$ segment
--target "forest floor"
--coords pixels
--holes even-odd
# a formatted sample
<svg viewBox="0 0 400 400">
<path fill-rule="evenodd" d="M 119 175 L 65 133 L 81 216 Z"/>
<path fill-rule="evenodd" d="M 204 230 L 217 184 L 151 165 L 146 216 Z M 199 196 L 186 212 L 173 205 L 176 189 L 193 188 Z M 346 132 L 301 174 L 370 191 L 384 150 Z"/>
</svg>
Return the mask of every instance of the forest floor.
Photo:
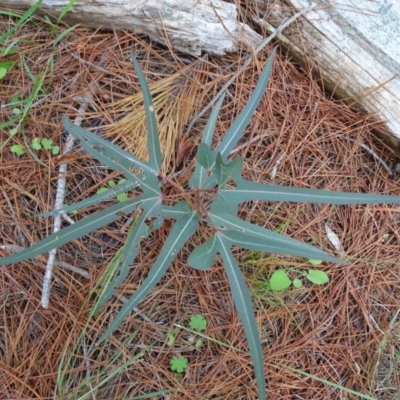
<svg viewBox="0 0 400 400">
<path fill-rule="evenodd" d="M 88 317 L 95 300 L 94 286 L 127 236 L 121 220 L 58 249 L 49 309 L 41 308 L 41 292 L 47 256 L 0 268 L 0 399 L 130 399 L 149 398 L 172 399 L 257 399 L 257 388 L 242 326 L 233 305 L 229 284 L 221 263 L 204 272 L 187 267 L 187 251 L 182 250 L 155 290 L 151 292 L 104 345 L 94 345 L 123 303 L 141 285 L 168 233 L 168 224 L 146 242 L 128 277 L 115 296 L 97 317 Z M 68 162 L 65 204 L 84 199 L 123 176 L 106 169 L 76 145 L 70 153 L 61 156 L 67 138 L 62 126 L 63 115 L 82 116 L 82 126 L 95 131 L 138 156 L 145 157 L 146 131 L 139 84 L 128 54 L 134 53 L 151 87 L 158 120 L 164 158 L 164 169 L 168 174 L 193 168 L 191 161 L 209 114 L 197 121 L 186 135 L 189 124 L 239 68 L 243 54 L 197 58 L 173 52 L 129 32 L 106 32 L 75 28 L 63 36 L 66 28 L 34 16 L 13 31 L 17 19 L 4 14 L 0 18 L 0 33 L 12 32 L 1 44 L 1 51 L 10 48 L 4 60 L 13 62 L 0 82 L 0 257 L 29 246 L 52 233 L 52 218 L 34 217 L 54 207 L 60 163 Z M 324 262 L 314 266 L 307 259 L 237 250 L 236 254 L 250 290 L 262 341 L 269 399 L 400 399 L 400 286 L 399 205 L 337 206 L 256 201 L 242 205 L 240 214 L 252 222 L 318 247 L 349 262 L 347 266 Z M 238 154 L 244 157 L 244 176 L 255 181 L 306 188 L 400 195 L 400 176 L 394 172 L 396 157 L 370 132 L 379 125 L 370 116 L 362 116 L 323 90 L 308 71 L 300 68 L 281 50 L 276 57 L 268 88 L 244 136 Z M 251 94 L 272 47 L 266 47 L 229 88 L 216 124 L 217 139 L 222 137 Z M 275 270 L 283 269 L 291 279 L 303 278 L 303 287 L 272 291 L 269 282 Z M 326 272 L 329 283 L 319 286 L 306 281 L 303 274 L 312 268 Z M 105 206 L 100 203 L 63 220 L 63 228 Z M 190 318 L 201 315 L 208 323 L 199 335 L 189 329 Z M 182 374 L 171 370 L 170 360 L 177 356 L 187 358 L 188 366 Z M 48 149 L 35 150 L 35 138 L 51 140 Z"/>
</svg>

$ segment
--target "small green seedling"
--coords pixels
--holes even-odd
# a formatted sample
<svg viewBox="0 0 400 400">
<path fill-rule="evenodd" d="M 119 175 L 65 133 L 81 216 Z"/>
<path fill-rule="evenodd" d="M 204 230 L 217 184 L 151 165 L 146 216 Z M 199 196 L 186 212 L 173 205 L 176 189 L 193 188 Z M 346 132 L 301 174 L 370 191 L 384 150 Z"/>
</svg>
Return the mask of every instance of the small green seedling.
<svg viewBox="0 0 400 400">
<path fill-rule="evenodd" d="M 24 147 L 21 145 L 16 144 L 18 145 L 13 145 L 11 148 L 11 152 L 14 153 L 19 156 L 23 155 L 25 152 Z"/>
<path fill-rule="evenodd" d="M 5 62 L 0 62 L 0 79 L 4 78 L 9 70 L 13 67 L 14 63 L 15 62 L 9 61 L 3 61 Z"/>
<path fill-rule="evenodd" d="M 192 329 L 200 331 L 204 331 L 205 330 L 207 326 L 207 322 L 205 318 L 201 315 L 194 315 L 196 316 L 192 316 L 190 320 L 189 325 Z"/>
<path fill-rule="evenodd" d="M 53 155 L 58 155 L 60 150 L 59 146 L 54 145 L 52 140 L 47 138 L 41 139 L 37 137 L 34 137 L 31 143 L 32 148 L 36 151 L 42 150 L 43 149 L 47 151 L 51 151 Z M 11 152 L 14 153 L 19 156 L 20 156 L 26 153 L 24 146 L 17 144 L 18 145 L 13 145 L 11 148 Z M 10 136 L 14 136 L 17 132 L 16 128 L 13 129 L 9 131 Z"/>
<path fill-rule="evenodd" d="M 109 180 L 108 183 L 109 187 L 112 189 L 119 185 L 124 184 L 122 183 L 126 182 L 126 179 L 120 179 L 117 184 L 112 180 Z M 116 197 L 120 203 L 126 201 L 128 197 L 127 198 L 127 193 L 119 193 Z M 96 193 L 97 194 L 101 194 L 106 192 L 109 191 L 109 188 L 105 187 L 101 187 Z"/>
<path fill-rule="evenodd" d="M 193 330 L 201 332 L 201 331 L 205 331 L 205 330 L 207 326 L 207 322 L 205 318 L 201 315 L 194 315 L 196 316 L 192 316 L 190 320 L 189 325 Z M 197 349 L 201 348 L 202 342 L 203 344 L 202 339 L 198 338 L 193 346 Z"/>
<path fill-rule="evenodd" d="M 302 288 L 303 284 L 302 280 L 298 278 L 291 280 L 285 270 L 279 269 L 272 274 L 269 283 L 271 289 L 277 291 L 285 290 L 289 288 L 292 283 L 295 288 Z M 318 285 L 322 285 L 329 282 L 329 277 L 325 272 L 318 270 L 308 270 L 308 272 L 303 272 L 302 275 L 308 280 L 313 283 Z M 307 260 L 313 265 L 319 265 L 323 261 L 312 259 Z"/>
<path fill-rule="evenodd" d="M 176 372 L 181 373 L 188 367 L 188 361 L 186 357 L 176 357 L 176 356 L 171 359 L 170 364 L 171 370 Z"/>
</svg>

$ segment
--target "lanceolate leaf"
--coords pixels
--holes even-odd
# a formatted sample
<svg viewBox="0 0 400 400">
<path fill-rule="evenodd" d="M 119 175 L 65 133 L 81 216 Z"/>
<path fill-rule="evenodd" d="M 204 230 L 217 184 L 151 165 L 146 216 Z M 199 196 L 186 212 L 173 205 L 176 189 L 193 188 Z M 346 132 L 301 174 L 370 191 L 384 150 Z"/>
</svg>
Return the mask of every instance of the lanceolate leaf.
<svg viewBox="0 0 400 400">
<path fill-rule="evenodd" d="M 99 313 L 107 302 L 115 293 L 117 288 L 123 283 L 129 272 L 129 267 L 134 261 L 138 253 L 141 240 L 148 237 L 149 233 L 148 227 L 145 223 L 146 219 L 151 215 L 151 209 L 147 212 L 143 212 L 141 216 L 133 224 L 122 248 L 118 255 L 118 258 L 115 260 L 114 271 L 110 271 L 113 275 L 111 280 L 107 283 L 107 287 L 103 292 L 96 305 L 95 314 Z"/>
<path fill-rule="evenodd" d="M 268 239 L 266 238 L 256 237 L 240 231 L 221 231 L 220 234 L 231 242 L 233 245 L 250 250 L 254 250 L 268 253 L 283 254 L 287 254 L 299 257 L 309 258 L 311 253 L 325 256 L 324 260 L 333 262 L 343 264 L 343 261 L 337 258 L 329 256 L 328 254 L 317 248 L 299 241 L 295 240 L 265 229 L 268 235 Z M 292 245 L 293 241 L 296 241 L 297 246 Z M 277 234 L 278 238 L 275 237 Z"/>
<path fill-rule="evenodd" d="M 244 131 L 263 96 L 268 83 L 276 51 L 276 47 L 270 55 L 254 91 L 246 105 L 227 132 L 223 140 L 217 148 L 216 150 L 221 153 L 223 159 L 226 160 L 229 154 L 243 135 Z"/>
<path fill-rule="evenodd" d="M 320 190 L 272 185 L 254 182 L 249 181 L 242 179 L 234 190 L 222 189 L 219 192 L 227 194 L 231 200 L 237 204 L 246 201 L 255 200 L 278 201 L 307 202 L 344 205 L 347 204 L 361 204 L 384 203 L 391 203 L 397 201 L 399 196 L 365 194 L 361 193 L 351 193 Z"/>
<path fill-rule="evenodd" d="M 214 135 L 215 127 L 219 112 L 225 97 L 225 92 L 217 102 L 214 107 L 207 122 L 205 129 L 202 136 L 201 143 L 203 143 L 211 147 L 213 135 Z"/>
<path fill-rule="evenodd" d="M 275 246 L 280 249 L 285 248 L 285 253 L 297 256 L 302 256 L 308 258 L 316 258 L 342 264 L 346 263 L 329 255 L 323 251 L 317 248 L 269 230 L 242 220 L 239 218 L 232 215 L 220 213 L 209 213 L 212 226 L 216 226 L 225 229 L 237 231 L 243 235 L 242 243 L 244 244 L 244 248 L 252 248 L 246 236 L 253 237 L 260 239 L 265 240 L 265 247 L 260 244 L 257 245 L 258 240 L 254 240 L 254 244 L 253 249 L 265 251 L 262 248 L 266 249 L 268 245 Z M 238 247 L 240 238 L 232 235 L 232 236 L 237 242 Z M 221 234 L 225 234 L 223 230 Z M 231 235 L 229 232 L 227 236 Z"/>
<path fill-rule="evenodd" d="M 31 247 L 24 250 L 19 253 L 0 259 L 0 265 L 5 265 L 18 262 L 35 257 L 38 255 L 49 251 L 95 230 L 112 222 L 119 219 L 118 212 L 122 212 L 127 213 L 132 211 L 136 208 L 138 204 L 146 201 L 159 202 L 160 198 L 151 198 L 145 199 L 143 195 L 135 199 L 128 200 L 125 202 L 116 204 L 106 209 L 83 219 L 82 220 L 59 231 L 38 242 Z"/>
<path fill-rule="evenodd" d="M 223 260 L 225 269 L 228 277 L 235 305 L 244 328 L 249 347 L 251 358 L 254 366 L 259 396 L 260 400 L 266 400 L 266 388 L 264 372 L 264 366 L 262 349 L 250 295 L 241 271 L 230 249 L 230 243 L 217 233 L 216 234 L 219 246 L 219 252 Z"/>
<path fill-rule="evenodd" d="M 188 264 L 192 267 L 201 270 L 206 270 L 212 267 L 215 261 L 215 258 L 218 251 L 218 242 L 216 236 L 212 234 L 212 237 L 205 242 L 194 250 L 190 255 L 188 259 Z"/>
<path fill-rule="evenodd" d="M 158 130 L 155 115 L 155 109 L 152 100 L 149 88 L 146 80 L 136 59 L 132 53 L 131 58 L 138 76 L 143 95 L 145 112 L 146 116 L 148 134 L 147 137 L 147 144 L 149 156 L 149 164 L 159 173 L 161 169 L 161 154 Z"/>
<path fill-rule="evenodd" d="M 123 171 L 127 179 L 134 181 L 136 177 L 129 169 L 134 166 L 142 169 L 155 175 L 159 172 L 147 162 L 142 161 L 130 153 L 125 151 L 108 141 L 101 138 L 95 134 L 80 127 L 72 123 L 69 118 L 65 115 L 63 123 L 66 130 L 73 136 L 79 140 L 81 144 L 92 156 L 112 169 L 119 171 Z"/>
<path fill-rule="evenodd" d="M 118 194 L 123 193 L 129 190 L 133 189 L 137 187 L 137 183 L 135 182 L 125 181 L 125 182 L 112 188 L 95 195 L 89 198 L 73 204 L 54 211 L 38 214 L 37 217 L 42 217 L 53 216 L 58 214 L 62 214 L 70 212 L 74 210 L 78 210 L 107 200 L 115 199 Z"/>
<path fill-rule="evenodd" d="M 218 100 L 208 120 L 204 131 L 202 136 L 201 143 L 211 147 L 215 126 L 219 111 L 223 102 L 225 94 Z M 189 182 L 189 187 L 192 189 L 196 187 L 200 188 L 203 183 L 205 183 L 206 173 L 206 169 L 204 168 L 197 162 L 196 165 L 195 170 Z M 213 186 L 212 183 L 207 182 L 207 186 L 202 187 L 205 189 Z"/>
<path fill-rule="evenodd" d="M 198 222 L 197 212 L 194 211 L 177 220 L 163 246 L 157 259 L 151 269 L 148 276 L 132 297 L 123 307 L 107 330 L 100 339 L 99 342 L 100 343 L 107 339 L 122 322 L 123 319 L 131 312 L 159 281 L 177 254 L 185 243 L 196 230 Z"/>
</svg>

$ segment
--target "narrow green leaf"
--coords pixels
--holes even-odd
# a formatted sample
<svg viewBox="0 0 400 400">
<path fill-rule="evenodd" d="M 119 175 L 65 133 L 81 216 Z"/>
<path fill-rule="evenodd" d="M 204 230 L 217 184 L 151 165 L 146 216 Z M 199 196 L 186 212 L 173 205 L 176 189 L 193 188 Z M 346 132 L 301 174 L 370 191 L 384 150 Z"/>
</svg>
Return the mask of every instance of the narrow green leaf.
<svg viewBox="0 0 400 400">
<path fill-rule="evenodd" d="M 117 258 L 112 262 L 116 263 L 110 267 L 114 270 L 112 274 L 112 279 L 107 283 L 107 287 L 104 289 L 96 303 L 94 314 L 98 314 L 111 297 L 115 294 L 117 289 L 125 280 L 129 272 L 129 267 L 134 261 L 138 253 L 141 240 L 147 237 L 149 233 L 148 227 L 145 223 L 145 219 L 149 217 L 150 212 L 142 213 L 142 215 L 132 225 L 122 248 L 118 253 Z"/>
<path fill-rule="evenodd" d="M 52 234 L 46 238 L 38 242 L 31 247 L 24 250 L 16 254 L 0 259 L 0 265 L 3 265 L 15 263 L 28 259 L 49 251 L 93 231 L 94 230 L 99 228 L 119 219 L 118 212 L 131 212 L 137 206 L 137 200 L 134 199 L 123 203 L 119 203 L 95 214 L 85 218 L 78 222 L 63 229 L 58 232 Z"/>
<path fill-rule="evenodd" d="M 37 217 L 42 217 L 53 216 L 58 214 L 62 214 L 70 212 L 74 210 L 78 210 L 105 201 L 114 199 L 119 194 L 135 188 L 137 187 L 137 182 L 126 181 L 122 184 L 118 185 L 112 189 L 102 188 L 97 191 L 97 194 L 89 198 L 73 204 L 64 207 L 60 209 L 38 214 Z M 134 198 L 139 203 L 145 199 L 151 197 L 147 191 L 146 195 L 142 195 Z M 157 197 L 151 192 L 152 198 Z M 161 196 L 159 196 L 159 197 L 161 201 Z M 101 193 L 98 192 L 101 190 Z"/>
<path fill-rule="evenodd" d="M 202 143 L 211 147 L 216 121 L 225 96 L 225 92 L 218 101 L 215 106 L 211 113 L 202 136 L 201 143 Z M 211 182 L 207 183 L 207 187 L 203 186 L 206 182 L 207 175 L 207 171 L 198 163 L 196 163 L 195 170 L 189 182 L 189 186 L 191 189 L 198 188 L 202 188 L 206 189 L 215 185 Z"/>
<path fill-rule="evenodd" d="M 75 4 L 76 0 L 69 0 L 69 1 L 64 7 L 60 13 L 59 16 L 58 20 L 60 21 L 68 12 L 73 6 Z"/>
<path fill-rule="evenodd" d="M 152 101 L 151 94 L 147 82 L 143 73 L 136 59 L 132 53 L 130 57 L 136 70 L 142 91 L 144 102 L 144 106 L 146 115 L 146 119 L 148 132 L 147 142 L 149 157 L 149 163 L 157 172 L 161 172 L 161 154 L 159 136 L 155 114 L 155 110 L 154 105 Z"/>
<path fill-rule="evenodd" d="M 274 290 L 278 291 L 287 289 L 291 284 L 292 282 L 288 277 L 285 271 L 283 270 L 276 270 L 272 275 L 270 279 L 270 286 L 272 290 Z"/>
<path fill-rule="evenodd" d="M 307 202 L 344 205 L 347 204 L 361 204 L 384 203 L 392 203 L 400 201 L 400 196 L 383 195 L 356 193 L 351 193 L 331 191 L 300 188 L 266 184 L 248 181 L 244 179 L 237 183 L 237 187 L 233 190 L 221 189 L 221 193 L 230 192 L 226 194 L 237 204 L 246 201 L 255 200 L 278 201 Z"/>
<path fill-rule="evenodd" d="M 190 255 L 188 259 L 188 264 L 192 267 L 203 271 L 208 269 L 212 267 L 215 261 L 215 258 L 218 251 L 218 243 L 214 234 L 213 236 L 204 243 L 195 249 Z"/>
<path fill-rule="evenodd" d="M 227 132 L 224 138 L 216 150 L 221 153 L 223 159 L 226 160 L 229 154 L 243 135 L 244 131 L 248 124 L 253 114 L 260 102 L 263 96 L 267 86 L 272 69 L 274 59 L 276 52 L 276 47 L 269 57 L 254 91 L 250 97 L 248 102 L 242 111 L 235 120 Z"/>
<path fill-rule="evenodd" d="M 339 259 L 331 256 L 319 249 L 315 247 L 258 226 L 242 220 L 235 216 L 229 214 L 209 212 L 210 225 L 224 229 L 233 230 L 241 233 L 242 237 L 235 236 L 231 233 L 222 230 L 221 234 L 225 235 L 233 241 L 234 239 L 236 245 L 255 250 L 265 251 L 270 248 L 267 246 L 276 247 L 277 252 L 283 251 L 287 254 L 309 258 L 316 258 L 341 264 L 347 264 Z M 260 243 L 258 239 L 265 240 L 265 244 Z M 250 239 L 255 238 L 252 245 Z"/>
<path fill-rule="evenodd" d="M 1 37 L 0 35 L 0 43 L 4 42 L 7 38 L 11 36 L 20 26 L 24 24 L 39 7 L 41 4 L 43 0 L 39 0 L 28 9 L 22 16 L 18 15 L 19 19 L 15 25 L 10 29 L 5 32 Z"/>
<path fill-rule="evenodd" d="M 243 326 L 248 342 L 251 357 L 254 367 L 258 390 L 260 400 L 266 400 L 266 388 L 264 370 L 264 366 L 262 349 L 250 295 L 246 284 L 240 269 L 230 249 L 230 244 L 222 237 L 217 233 L 216 235 L 219 242 L 219 252 L 223 260 L 225 269 L 228 277 L 234 302 Z"/>
<path fill-rule="evenodd" d="M 56 48 L 59 42 L 71 32 L 80 25 L 74 25 L 64 30 L 54 39 L 53 44 L 53 48 Z"/>
<path fill-rule="evenodd" d="M 208 120 L 204 131 L 201 139 L 201 143 L 203 143 L 211 147 L 213 135 L 214 135 L 215 127 L 219 112 L 222 105 L 225 97 L 225 93 L 223 93 L 220 98 L 215 105 L 212 111 Z"/>
<path fill-rule="evenodd" d="M 160 280 L 171 263 L 187 240 L 189 239 L 196 230 L 198 222 L 197 212 L 193 211 L 192 213 L 185 215 L 176 221 L 158 256 L 147 277 L 135 293 L 122 308 L 109 327 L 100 339 L 98 343 L 105 341 L 118 327 L 126 316 L 130 313 Z"/>
<path fill-rule="evenodd" d="M 329 278 L 327 274 L 325 272 L 318 270 L 309 270 L 307 275 L 306 276 L 309 281 L 315 284 L 322 285 L 329 282 Z"/>
<path fill-rule="evenodd" d="M 108 141 L 101 138 L 95 134 L 76 125 L 71 122 L 67 115 L 63 119 L 63 124 L 66 131 L 76 138 L 80 140 L 81 145 L 94 157 L 112 169 L 124 171 L 124 174 L 132 180 L 134 176 L 130 170 L 131 167 L 135 167 L 140 168 L 154 175 L 158 176 L 158 171 L 152 167 L 146 162 L 140 160 L 129 152 L 125 151 Z"/>
</svg>

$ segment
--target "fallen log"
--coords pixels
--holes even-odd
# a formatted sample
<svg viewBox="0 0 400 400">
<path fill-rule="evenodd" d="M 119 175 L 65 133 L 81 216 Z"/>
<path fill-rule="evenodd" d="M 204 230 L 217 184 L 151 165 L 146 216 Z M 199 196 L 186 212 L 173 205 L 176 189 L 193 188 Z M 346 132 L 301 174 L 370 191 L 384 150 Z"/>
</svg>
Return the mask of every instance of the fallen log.
<svg viewBox="0 0 400 400">
<path fill-rule="evenodd" d="M 299 10 L 314 5 L 312 9 L 277 36 L 283 46 L 287 47 L 296 60 L 308 70 L 312 69 L 323 82 L 324 86 L 339 98 L 369 114 L 374 114 L 383 126 L 377 130 L 379 134 L 400 157 L 400 0 L 385 0 L 379 1 L 361 0 L 287 0 L 250 0 L 242 5 L 246 10 L 246 14 L 253 16 L 253 21 L 268 32 L 273 32 L 286 19 Z M 63 19 L 69 23 L 93 28 L 127 29 L 147 35 L 154 41 L 168 45 L 177 50 L 198 55 L 204 52 L 221 55 L 236 51 L 239 46 L 256 47 L 263 38 L 246 24 L 237 22 L 237 5 L 217 0 L 77 0 Z M 43 0 L 40 7 L 41 13 L 50 13 L 57 16 L 70 0 Z M 32 0 L 2 0 L 2 7 L 23 10 L 32 6 Z"/>
<path fill-rule="evenodd" d="M 285 18 L 290 16 L 298 9 L 314 4 L 314 8 L 305 14 L 278 36 L 278 40 L 305 69 L 315 71 L 317 77 L 321 79 L 325 88 L 337 97 L 369 114 L 374 114 L 378 120 L 382 122 L 382 127 L 376 132 L 400 156 L 400 4 L 400 0 L 389 0 L 379 1 L 359 0 L 355 2 L 351 0 L 316 0 L 275 0 L 266 7 L 264 0 L 252 0 L 258 11 L 258 16 L 254 16 L 253 20 L 269 32 L 273 32 Z"/>
<path fill-rule="evenodd" d="M 256 46 L 263 38 L 247 25 L 237 21 L 237 6 L 220 0 L 81 0 L 76 0 L 71 8 L 62 19 L 70 25 L 79 24 L 84 27 L 112 29 L 128 29 L 136 33 L 148 35 L 152 41 L 166 45 L 183 52 L 199 55 L 203 52 L 219 55 L 237 51 L 239 45 Z M 49 13 L 58 17 L 70 0 L 43 0 L 38 11 L 42 14 Z M 31 0 L 1 0 L 2 7 L 21 10 L 25 10 L 32 6 L 35 2 Z"/>
</svg>

